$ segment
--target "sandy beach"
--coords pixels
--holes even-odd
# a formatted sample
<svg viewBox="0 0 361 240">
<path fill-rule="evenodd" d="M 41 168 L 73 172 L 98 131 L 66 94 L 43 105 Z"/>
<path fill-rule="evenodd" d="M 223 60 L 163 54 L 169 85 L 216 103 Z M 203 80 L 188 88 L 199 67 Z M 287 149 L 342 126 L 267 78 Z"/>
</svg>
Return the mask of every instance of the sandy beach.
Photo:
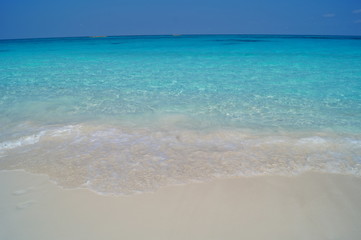
<svg viewBox="0 0 361 240">
<path fill-rule="evenodd" d="M 0 240 L 361 240 L 361 1 L 270 1 L 199 1 L 145 1 L 5 1 L 0 2 Z"/>
<path fill-rule="evenodd" d="M 205 183 L 198 183 L 162 188 L 153 193 L 143 193 L 127 196 L 102 196 L 84 189 L 66 190 L 49 181 L 46 176 L 33 175 L 22 171 L 1 171 L 0 176 L 0 239 L 15 239 L 19 240 L 48 239 L 58 240 L 63 239 L 158 239 L 268 239 L 361 239 L 361 179 L 351 176 L 311 173 L 291 177 L 269 176 L 226 179 Z"/>
</svg>

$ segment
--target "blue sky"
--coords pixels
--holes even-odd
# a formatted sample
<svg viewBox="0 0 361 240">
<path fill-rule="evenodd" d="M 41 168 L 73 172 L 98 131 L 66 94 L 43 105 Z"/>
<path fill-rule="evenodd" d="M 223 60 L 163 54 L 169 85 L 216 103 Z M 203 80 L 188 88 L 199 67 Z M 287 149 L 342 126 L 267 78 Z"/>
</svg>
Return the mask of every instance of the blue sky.
<svg viewBox="0 0 361 240">
<path fill-rule="evenodd" d="M 328 35 L 361 35 L 361 0 L 355 0 L 205 0 L 86 0 L 0 0 L 0 39 L 15 38 L 58 37 L 103 35 L 174 34 L 305 34 Z"/>
</svg>

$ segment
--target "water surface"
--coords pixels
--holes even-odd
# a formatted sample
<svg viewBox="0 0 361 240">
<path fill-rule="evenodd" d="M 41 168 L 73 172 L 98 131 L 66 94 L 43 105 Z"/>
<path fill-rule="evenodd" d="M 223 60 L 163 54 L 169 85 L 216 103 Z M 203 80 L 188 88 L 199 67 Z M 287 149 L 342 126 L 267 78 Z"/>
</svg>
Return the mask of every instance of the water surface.
<svg viewBox="0 0 361 240">
<path fill-rule="evenodd" d="M 308 171 L 329 172 L 361 176 L 361 37 L 326 36 L 212 35 L 208 36 L 132 36 L 97 38 L 73 38 L 0 40 L 0 169 L 24 169 L 31 172 L 45 173 L 64 187 L 86 187 L 102 193 L 124 194 L 153 190 L 165 185 L 209 180 L 218 177 L 265 175 L 266 174 L 293 175 Z"/>
</svg>

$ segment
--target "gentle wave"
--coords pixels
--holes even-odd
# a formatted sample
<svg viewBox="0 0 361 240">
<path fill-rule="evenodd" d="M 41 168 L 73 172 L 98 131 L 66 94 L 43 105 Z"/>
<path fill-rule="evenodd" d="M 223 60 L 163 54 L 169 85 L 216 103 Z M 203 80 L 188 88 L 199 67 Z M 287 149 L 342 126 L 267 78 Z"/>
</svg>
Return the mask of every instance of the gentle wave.
<svg viewBox="0 0 361 240">
<path fill-rule="evenodd" d="M 0 145 L 0 151 L 3 150 L 13 149 L 19 147 L 34 144 L 38 142 L 39 142 L 41 136 L 44 135 L 45 132 L 40 132 L 40 133 L 28 136 L 24 136 L 19 139 L 14 140 L 10 141 L 1 142 Z"/>
<path fill-rule="evenodd" d="M 296 175 L 306 171 L 329 172 L 361 176 L 361 136 L 343 136 L 327 134 L 311 135 L 311 133 L 278 134 L 268 135 L 236 129 L 222 129 L 205 131 L 165 128 L 160 129 L 148 128 L 138 128 L 101 125 L 80 124 L 61 127 L 50 127 L 35 134 L 18 138 L 1 144 L 4 155 L 0 161 L 0 169 L 24 169 L 31 172 L 47 174 L 60 185 L 66 187 L 85 187 L 101 193 L 112 194 L 128 194 L 144 191 L 151 191 L 163 186 L 198 181 L 205 181 L 215 178 L 224 178 L 236 176 L 279 175 Z"/>
<path fill-rule="evenodd" d="M 52 136 L 50 137 L 62 136 L 66 134 L 70 134 L 76 127 L 71 125 L 70 126 L 66 126 L 53 129 L 49 130 L 44 130 L 34 134 L 25 136 L 22 136 L 16 139 L 7 141 L 0 142 L 0 152 L 6 150 L 14 149 L 17 148 L 38 143 L 43 136 Z"/>
</svg>

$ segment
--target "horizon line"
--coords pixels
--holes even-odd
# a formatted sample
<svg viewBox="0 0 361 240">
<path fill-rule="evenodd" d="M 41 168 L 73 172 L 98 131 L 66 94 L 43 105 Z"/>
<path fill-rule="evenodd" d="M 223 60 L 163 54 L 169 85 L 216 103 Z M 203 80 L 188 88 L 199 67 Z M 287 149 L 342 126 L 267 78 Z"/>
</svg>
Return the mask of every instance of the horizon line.
<svg viewBox="0 0 361 240">
<path fill-rule="evenodd" d="M 236 33 L 227 33 L 223 34 L 213 33 L 206 34 L 188 33 L 183 34 L 181 33 L 173 33 L 171 34 L 134 34 L 112 35 L 84 35 L 80 36 L 48 37 L 35 37 L 13 38 L 0 38 L 0 41 L 7 40 L 20 40 L 41 39 L 48 39 L 69 38 L 96 38 L 117 37 L 121 37 L 142 36 L 169 36 L 173 37 L 186 36 L 199 36 L 220 35 L 237 35 L 242 36 L 240 35 L 247 36 L 320 36 L 341 37 L 361 37 L 361 35 L 352 35 L 330 34 L 271 34 L 267 33 L 263 34 L 257 33 L 258 34 Z"/>
</svg>

